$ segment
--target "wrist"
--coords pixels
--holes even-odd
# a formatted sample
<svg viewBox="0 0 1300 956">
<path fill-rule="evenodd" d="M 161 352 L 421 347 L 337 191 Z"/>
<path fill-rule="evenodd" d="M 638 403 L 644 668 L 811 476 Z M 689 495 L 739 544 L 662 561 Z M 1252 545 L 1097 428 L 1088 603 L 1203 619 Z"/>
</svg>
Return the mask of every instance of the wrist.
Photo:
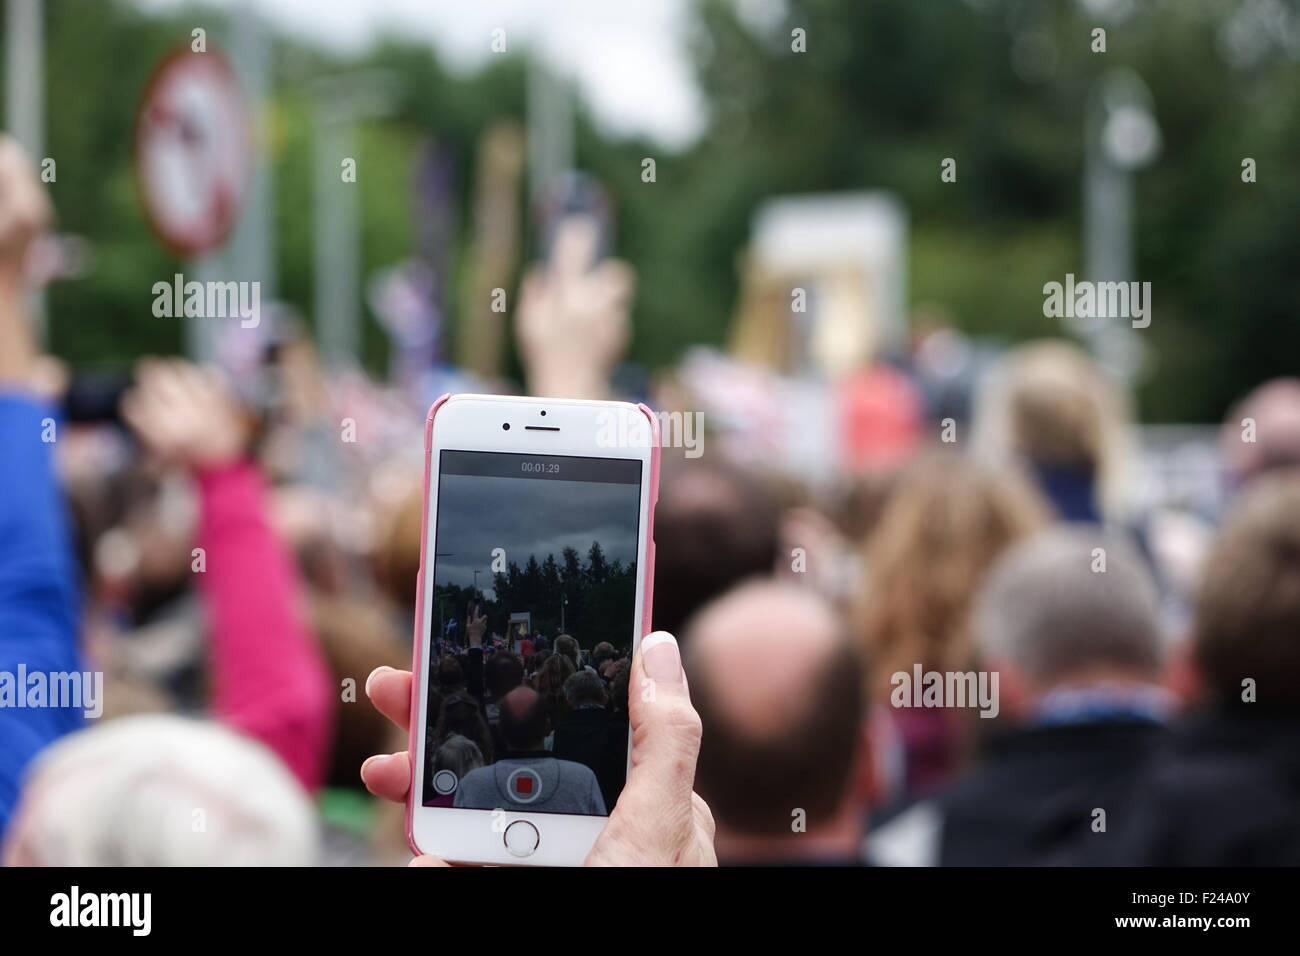
<svg viewBox="0 0 1300 956">
<path fill-rule="evenodd" d="M 602 370 L 595 369 L 589 364 L 564 362 L 537 363 L 529 368 L 528 385 L 531 395 L 542 397 L 586 399 L 606 399 L 609 394 L 607 377 Z"/>
<path fill-rule="evenodd" d="M 191 461 L 187 463 L 188 469 L 201 486 L 221 481 L 227 477 L 249 473 L 259 475 L 256 467 L 252 460 L 244 456 L 239 456 L 234 458 L 208 461 Z"/>
<path fill-rule="evenodd" d="M 28 391 L 32 390 L 37 354 L 34 343 L 24 330 L 0 330 L 0 386 Z"/>
</svg>

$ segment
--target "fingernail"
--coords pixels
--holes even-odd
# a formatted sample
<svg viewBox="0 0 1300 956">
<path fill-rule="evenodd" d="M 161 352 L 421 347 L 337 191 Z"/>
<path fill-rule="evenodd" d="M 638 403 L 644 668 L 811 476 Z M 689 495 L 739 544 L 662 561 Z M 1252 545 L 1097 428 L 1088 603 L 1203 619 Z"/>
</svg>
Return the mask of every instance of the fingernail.
<svg viewBox="0 0 1300 956">
<path fill-rule="evenodd" d="M 680 653 L 676 640 L 670 633 L 660 631 L 647 636 L 642 642 L 643 667 L 648 677 L 656 681 L 669 682 L 680 682 L 682 675 Z"/>
<path fill-rule="evenodd" d="M 375 754 L 365 759 L 360 769 L 363 775 L 367 767 L 377 761 L 386 761 L 400 754 Z"/>
<path fill-rule="evenodd" d="M 382 671 L 390 670 L 391 668 L 386 665 L 381 665 L 373 670 L 367 678 L 365 685 L 365 692 L 368 697 L 370 696 L 370 685 L 376 675 Z"/>
</svg>

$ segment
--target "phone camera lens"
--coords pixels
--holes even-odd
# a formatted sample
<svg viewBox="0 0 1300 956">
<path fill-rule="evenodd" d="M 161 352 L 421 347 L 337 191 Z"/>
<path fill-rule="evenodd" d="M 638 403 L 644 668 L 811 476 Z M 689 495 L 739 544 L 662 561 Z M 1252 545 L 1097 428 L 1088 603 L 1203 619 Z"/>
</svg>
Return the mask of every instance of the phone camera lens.
<svg viewBox="0 0 1300 956">
<path fill-rule="evenodd" d="M 547 413 L 545 410 L 541 410 L 540 415 L 541 413 L 541 416 L 545 417 Z"/>
<path fill-rule="evenodd" d="M 507 432 L 510 428 L 510 424 L 508 423 L 503 423 L 503 430 L 507 430 Z"/>
</svg>

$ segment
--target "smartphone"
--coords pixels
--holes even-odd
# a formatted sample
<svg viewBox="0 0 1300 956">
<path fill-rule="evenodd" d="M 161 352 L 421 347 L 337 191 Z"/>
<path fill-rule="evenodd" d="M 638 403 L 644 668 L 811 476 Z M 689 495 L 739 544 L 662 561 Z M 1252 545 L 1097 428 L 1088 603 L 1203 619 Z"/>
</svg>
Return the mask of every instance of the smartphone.
<svg viewBox="0 0 1300 956">
<path fill-rule="evenodd" d="M 630 765 L 631 736 L 626 713 L 631 655 L 650 627 L 654 552 L 653 519 L 659 468 L 658 419 L 642 404 L 464 394 L 444 396 L 434 403 L 426 420 L 424 509 L 415 632 L 410 747 L 412 783 L 407 810 L 408 841 L 414 850 L 451 861 L 482 864 L 580 865 L 614 806 Z"/>
<path fill-rule="evenodd" d="M 614 228 L 613 203 L 607 190 L 599 181 L 587 174 L 579 172 L 569 172 L 555 178 L 543 186 L 536 200 L 534 220 L 537 225 L 537 239 L 541 258 L 548 261 L 553 257 L 557 234 L 564 223 L 573 218 L 580 218 L 588 221 L 595 233 L 595 255 L 591 264 L 592 269 L 613 252 Z"/>
</svg>

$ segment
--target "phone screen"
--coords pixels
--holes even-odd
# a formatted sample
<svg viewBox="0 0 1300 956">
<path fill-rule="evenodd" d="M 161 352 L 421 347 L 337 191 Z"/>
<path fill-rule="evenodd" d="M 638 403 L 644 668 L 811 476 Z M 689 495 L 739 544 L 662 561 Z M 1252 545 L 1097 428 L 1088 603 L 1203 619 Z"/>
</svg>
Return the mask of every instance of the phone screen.
<svg viewBox="0 0 1300 956">
<path fill-rule="evenodd" d="M 642 464 L 641 460 L 447 450 L 440 452 L 433 562 L 423 806 L 606 816 L 625 783 L 628 737 L 628 678 L 633 642 L 640 622 L 636 618 L 637 564 Z"/>
</svg>

